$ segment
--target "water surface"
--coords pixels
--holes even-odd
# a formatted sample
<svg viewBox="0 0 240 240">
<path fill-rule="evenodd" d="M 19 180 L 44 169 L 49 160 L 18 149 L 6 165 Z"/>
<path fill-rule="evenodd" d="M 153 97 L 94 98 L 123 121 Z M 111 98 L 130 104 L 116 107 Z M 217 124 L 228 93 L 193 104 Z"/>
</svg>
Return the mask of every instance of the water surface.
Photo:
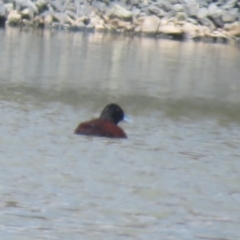
<svg viewBox="0 0 240 240">
<path fill-rule="evenodd" d="M 169 41 L 144 38 L 132 38 L 110 35 L 39 31 L 19 31 L 19 29 L 8 29 L 0 32 L 0 135 L 0 232 L 1 239 L 7 240 L 50 239 L 104 239 L 108 240 L 147 239 L 190 240 L 196 239 L 227 240 L 235 240 L 240 238 L 240 218 L 239 214 L 240 196 L 240 112 L 240 53 L 239 48 L 228 45 Z M 79 122 L 98 116 L 103 107 L 110 102 L 118 102 L 133 120 L 131 124 L 124 123 L 120 124 L 129 136 L 128 140 L 117 140 L 77 136 L 72 133 Z"/>
</svg>

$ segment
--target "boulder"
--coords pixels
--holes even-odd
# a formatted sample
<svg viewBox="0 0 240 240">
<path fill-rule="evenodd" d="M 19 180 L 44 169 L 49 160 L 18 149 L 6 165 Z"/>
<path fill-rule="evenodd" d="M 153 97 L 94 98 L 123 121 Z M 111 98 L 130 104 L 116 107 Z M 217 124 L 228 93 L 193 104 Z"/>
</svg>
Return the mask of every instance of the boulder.
<svg viewBox="0 0 240 240">
<path fill-rule="evenodd" d="M 35 18 L 34 16 L 33 23 L 34 25 L 40 28 L 42 28 L 46 25 L 44 25 L 44 20 L 42 16 L 36 16 Z"/>
<path fill-rule="evenodd" d="M 3 4 L 1 7 L 0 5 L 0 27 L 5 27 L 5 24 L 7 19 L 6 15 L 7 17 L 7 10 Z"/>
<path fill-rule="evenodd" d="M 37 2 L 35 4 L 38 9 L 39 12 L 43 12 L 43 11 L 48 9 L 47 5 L 48 3 L 48 1 L 46 0 L 37 0 Z"/>
<path fill-rule="evenodd" d="M 18 9 L 20 10 L 24 8 L 27 8 L 32 9 L 33 12 L 37 14 L 38 13 L 38 9 L 34 3 L 30 0 L 15 0 L 16 7 L 17 5 L 18 7 L 16 8 L 20 8 Z"/>
<path fill-rule="evenodd" d="M 188 4 L 187 2 L 186 9 L 187 13 L 189 17 L 196 17 L 198 13 L 199 8 L 199 4 L 196 3 L 198 2 L 189 2 Z"/>
<path fill-rule="evenodd" d="M 223 11 L 223 13 L 221 17 L 221 20 L 225 23 L 230 23 L 234 22 L 237 18 L 237 15 L 228 11 Z"/>
<path fill-rule="evenodd" d="M 182 29 L 178 26 L 177 26 L 172 22 L 167 23 L 169 24 L 163 25 L 162 24 L 159 26 L 158 33 L 162 33 L 168 35 L 175 35 L 182 36 L 184 33 Z"/>
<path fill-rule="evenodd" d="M 53 18 L 51 14 L 47 14 L 49 15 L 45 16 L 44 20 L 44 24 L 47 25 L 51 25 L 53 22 Z"/>
<path fill-rule="evenodd" d="M 240 36 L 240 24 L 239 22 L 235 22 L 230 24 L 225 24 L 223 30 L 225 30 L 225 32 L 229 35 L 227 36 L 233 37 Z"/>
<path fill-rule="evenodd" d="M 184 10 L 184 8 L 182 4 L 174 4 L 172 8 L 173 11 L 178 12 L 183 12 Z"/>
<path fill-rule="evenodd" d="M 21 11 L 22 18 L 25 19 L 33 19 L 34 18 L 34 14 L 33 10 L 29 8 L 25 8 L 25 9 Z"/>
<path fill-rule="evenodd" d="M 208 15 L 208 9 L 206 8 L 201 8 L 198 10 L 197 17 L 198 19 L 202 19 L 207 17 Z"/>
<path fill-rule="evenodd" d="M 167 12 L 172 10 L 172 6 L 168 1 L 160 0 L 156 2 L 155 5 L 164 11 Z"/>
<path fill-rule="evenodd" d="M 210 19 L 206 18 L 203 18 L 199 19 L 199 22 L 203 25 L 207 27 L 212 31 L 216 29 L 214 28 L 216 28 L 214 24 Z"/>
<path fill-rule="evenodd" d="M 182 30 L 185 34 L 187 37 L 192 38 L 196 37 L 198 35 L 199 31 L 199 26 L 188 22 L 187 22 L 183 25 L 182 26 Z"/>
<path fill-rule="evenodd" d="M 108 11 L 107 16 L 111 18 L 117 18 L 127 20 L 131 20 L 132 18 L 132 12 L 131 12 L 128 10 L 119 5 L 116 4 Z"/>
<path fill-rule="evenodd" d="M 17 25 L 21 23 L 21 15 L 22 14 L 18 13 L 19 12 L 15 10 L 11 10 L 7 17 L 7 23 L 10 25 Z"/>
<path fill-rule="evenodd" d="M 126 30 L 130 30 L 132 28 L 132 24 L 129 22 L 123 21 L 119 19 L 112 19 L 108 21 L 108 25 L 109 24 L 115 27 L 116 28 L 122 28 Z"/>
<path fill-rule="evenodd" d="M 160 23 L 161 22 L 159 18 L 153 15 L 152 16 L 148 16 L 144 17 L 143 23 L 142 24 L 141 29 L 143 33 L 152 34 L 156 34 L 158 30 Z"/>
<path fill-rule="evenodd" d="M 212 18 L 220 18 L 222 16 L 222 12 L 223 12 L 221 8 L 218 7 L 215 3 L 211 3 L 208 8 L 208 16 Z"/>
<path fill-rule="evenodd" d="M 229 9 L 234 8 L 237 4 L 238 0 L 228 0 L 222 7 L 222 9 L 228 10 Z"/>
</svg>

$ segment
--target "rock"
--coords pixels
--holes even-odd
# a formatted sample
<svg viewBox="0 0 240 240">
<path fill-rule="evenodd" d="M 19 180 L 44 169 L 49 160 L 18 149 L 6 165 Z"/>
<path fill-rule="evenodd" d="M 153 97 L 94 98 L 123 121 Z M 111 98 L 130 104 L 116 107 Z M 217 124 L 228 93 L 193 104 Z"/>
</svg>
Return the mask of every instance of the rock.
<svg viewBox="0 0 240 240">
<path fill-rule="evenodd" d="M 140 3 L 140 1 L 138 0 L 129 0 L 130 5 L 133 6 L 138 6 Z"/>
<path fill-rule="evenodd" d="M 164 11 L 167 12 L 171 10 L 172 10 L 172 5 L 167 1 L 159 0 L 159 1 L 155 3 L 155 5 Z"/>
<path fill-rule="evenodd" d="M 44 25 L 44 20 L 42 16 L 37 16 L 32 20 L 34 21 L 32 21 L 34 25 L 40 28 L 42 28 L 46 25 Z"/>
<path fill-rule="evenodd" d="M 53 23 L 53 19 L 52 15 L 48 14 L 49 15 L 45 16 L 44 20 L 44 24 L 47 25 L 51 25 Z"/>
<path fill-rule="evenodd" d="M 104 24 L 105 30 L 105 31 L 110 32 L 115 32 L 118 30 L 112 25 L 108 24 Z"/>
<path fill-rule="evenodd" d="M 32 9 L 26 8 L 25 9 L 21 11 L 22 18 L 25 19 L 33 19 L 34 17 L 34 13 Z"/>
<path fill-rule="evenodd" d="M 215 30 L 216 27 L 215 26 L 211 20 L 207 18 L 202 18 L 198 20 L 200 21 L 199 22 L 203 25 L 207 27 L 212 31 Z"/>
<path fill-rule="evenodd" d="M 65 8 L 64 10 L 64 5 L 60 4 L 62 3 L 58 1 L 52 1 L 51 0 L 50 5 L 53 9 L 54 11 L 59 12 L 64 12 Z"/>
<path fill-rule="evenodd" d="M 53 19 L 54 20 L 60 23 L 61 25 L 66 24 L 72 24 L 74 23 L 74 19 L 73 21 L 66 13 L 55 12 L 57 13 L 53 13 L 52 15 Z"/>
<path fill-rule="evenodd" d="M 17 13 L 19 12 L 15 10 L 12 10 L 8 15 L 7 19 L 7 23 L 10 25 L 17 25 L 21 23 L 21 14 Z"/>
<path fill-rule="evenodd" d="M 159 18 L 153 15 L 151 16 L 146 16 L 143 21 L 141 28 L 143 33 L 152 34 L 156 34 L 158 30 L 160 23 L 161 22 Z"/>
<path fill-rule="evenodd" d="M 20 10 L 23 8 L 28 8 L 33 10 L 33 12 L 37 14 L 38 13 L 38 9 L 34 3 L 30 0 L 15 0 L 16 5 L 20 6 L 20 7 L 19 11 Z"/>
<path fill-rule="evenodd" d="M 227 10 L 235 7 L 237 3 L 237 0 L 228 0 L 227 3 L 222 6 L 222 10 L 223 9 Z"/>
<path fill-rule="evenodd" d="M 202 19 L 207 17 L 208 15 L 208 9 L 206 8 L 201 8 L 198 10 L 197 17 L 198 19 Z"/>
<path fill-rule="evenodd" d="M 182 3 L 181 2 L 181 0 L 170 0 L 169 2 L 172 4 Z"/>
<path fill-rule="evenodd" d="M 172 9 L 174 10 L 172 11 L 179 12 L 183 12 L 184 10 L 184 8 L 182 4 L 176 4 L 174 5 L 173 5 Z"/>
<path fill-rule="evenodd" d="M 106 29 L 105 26 L 104 22 L 105 21 L 101 20 L 95 25 L 95 28 L 97 31 L 101 31 Z"/>
<path fill-rule="evenodd" d="M 136 8 L 136 9 L 133 10 L 132 13 L 134 17 L 138 17 L 140 13 L 140 10 Z"/>
<path fill-rule="evenodd" d="M 7 17 L 7 10 L 3 4 L 1 7 L 0 5 L 0 27 L 5 27 L 5 24 L 7 19 L 6 15 Z"/>
<path fill-rule="evenodd" d="M 141 26 L 138 26 L 134 28 L 134 33 L 141 33 L 142 31 L 142 30 Z"/>
<path fill-rule="evenodd" d="M 217 27 L 222 27 L 224 24 L 221 19 L 222 13 L 223 15 L 223 10 L 218 7 L 215 3 L 211 3 L 208 8 L 208 15 L 212 20 Z"/>
<path fill-rule="evenodd" d="M 86 25 L 81 21 L 76 21 L 73 25 L 73 26 L 78 28 L 78 31 L 80 29 L 84 29 Z"/>
<path fill-rule="evenodd" d="M 198 21 L 194 18 L 187 18 L 187 22 L 191 23 L 195 25 L 198 25 Z"/>
<path fill-rule="evenodd" d="M 216 31 L 206 34 L 206 36 L 212 38 L 216 40 L 218 39 L 225 40 L 225 41 L 228 40 L 228 36 L 227 36 L 220 31 Z"/>
<path fill-rule="evenodd" d="M 223 11 L 223 13 L 221 19 L 224 23 L 229 23 L 233 22 L 237 19 L 237 15 L 230 13 L 232 12 L 227 11 Z"/>
<path fill-rule="evenodd" d="M 235 22 L 230 24 L 225 24 L 223 29 L 225 30 L 228 35 L 228 36 L 233 37 L 240 36 L 240 24 L 239 22 Z"/>
<path fill-rule="evenodd" d="M 168 24 L 164 25 L 160 25 L 158 31 L 158 33 L 162 33 L 168 35 L 175 35 L 182 36 L 184 33 L 180 27 L 176 26 L 173 22 L 169 22 Z"/>
<path fill-rule="evenodd" d="M 186 14 L 182 12 L 178 12 L 176 15 L 176 18 L 177 22 L 181 22 L 186 21 L 187 17 L 187 15 Z"/>
<path fill-rule="evenodd" d="M 189 17 L 196 17 L 198 13 L 199 8 L 199 4 L 196 3 L 198 2 L 190 2 L 188 5 L 187 3 L 186 10 Z"/>
<path fill-rule="evenodd" d="M 222 15 L 222 11 L 223 13 L 222 9 L 218 8 L 218 7 L 215 3 L 211 3 L 208 8 L 208 16 L 212 17 L 213 18 L 220 18 Z"/>
<path fill-rule="evenodd" d="M 117 5 L 114 5 L 112 9 L 107 13 L 107 17 L 108 16 L 111 18 L 117 18 L 121 19 L 130 20 L 132 19 L 132 13 L 126 9 L 122 7 L 121 6 L 116 4 Z"/>
<path fill-rule="evenodd" d="M 77 15 L 76 13 L 69 10 L 66 10 L 65 13 L 71 18 L 76 20 L 78 16 Z"/>
<path fill-rule="evenodd" d="M 222 28 L 224 25 L 223 20 L 222 22 L 221 18 L 212 18 L 212 20 L 214 23 L 218 28 Z"/>
<path fill-rule="evenodd" d="M 94 26 L 100 23 L 103 23 L 104 25 L 104 21 L 98 16 L 93 16 L 95 17 L 91 17 L 90 20 L 90 24 L 92 24 Z"/>
<path fill-rule="evenodd" d="M 121 28 L 128 31 L 133 30 L 134 27 L 133 26 L 130 22 L 123 21 L 119 19 L 111 19 L 113 20 L 109 20 L 108 24 L 113 25 L 111 26 L 115 26 L 113 27 L 117 29 L 120 28 Z"/>
<path fill-rule="evenodd" d="M 37 0 L 37 2 L 35 4 L 38 9 L 39 12 L 42 12 L 48 9 L 47 5 L 48 3 L 48 1 L 46 0 Z"/>
<path fill-rule="evenodd" d="M 155 14 L 156 16 L 160 17 L 164 17 L 166 14 L 166 12 L 165 12 L 161 9 L 155 5 L 150 5 L 148 8 L 149 13 Z"/>
<path fill-rule="evenodd" d="M 197 38 L 205 36 L 204 32 L 202 28 L 202 26 L 193 24 L 191 23 L 186 22 L 182 27 L 182 30 L 187 38 L 190 39 L 191 39 Z M 209 30 L 208 32 L 210 32 Z"/>
<path fill-rule="evenodd" d="M 200 8 L 207 8 L 209 4 L 208 3 L 207 1 L 203 0 L 199 0 L 197 1 L 198 3 Z"/>
<path fill-rule="evenodd" d="M 12 10 L 14 10 L 14 7 L 12 3 L 10 3 L 2 5 L 4 6 L 5 9 L 6 7 L 6 12 L 8 13 Z"/>
<path fill-rule="evenodd" d="M 32 25 L 32 22 L 30 20 L 26 19 L 22 19 L 21 26 L 25 26 L 28 27 Z"/>
</svg>

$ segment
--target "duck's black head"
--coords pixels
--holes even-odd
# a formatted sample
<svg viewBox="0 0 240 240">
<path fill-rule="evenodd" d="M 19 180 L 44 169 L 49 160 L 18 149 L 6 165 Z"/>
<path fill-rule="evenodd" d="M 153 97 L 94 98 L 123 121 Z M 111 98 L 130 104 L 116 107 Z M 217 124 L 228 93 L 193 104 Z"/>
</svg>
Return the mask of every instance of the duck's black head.
<svg viewBox="0 0 240 240">
<path fill-rule="evenodd" d="M 101 119 L 109 120 L 110 121 L 116 124 L 117 124 L 124 119 L 124 113 L 122 109 L 119 105 L 111 103 L 106 106 L 101 113 L 100 118 Z"/>
</svg>

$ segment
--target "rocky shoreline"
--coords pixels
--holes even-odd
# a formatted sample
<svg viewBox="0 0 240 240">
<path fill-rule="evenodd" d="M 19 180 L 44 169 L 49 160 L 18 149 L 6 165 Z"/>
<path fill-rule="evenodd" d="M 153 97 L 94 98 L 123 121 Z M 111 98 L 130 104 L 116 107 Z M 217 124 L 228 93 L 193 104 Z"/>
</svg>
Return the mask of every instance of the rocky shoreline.
<svg viewBox="0 0 240 240">
<path fill-rule="evenodd" d="M 111 0 L 70 0 L 66 1 L 62 0 L 39 0 L 35 1 L 27 0 L 16 0 L 14 1 L 0 0 L 0 26 L 25 26 L 43 28 L 50 28 L 65 29 L 77 31 L 91 31 L 108 32 L 127 33 L 136 35 L 165 36 L 180 39 L 188 39 L 199 40 L 208 38 L 214 41 L 218 40 L 226 42 L 230 40 L 239 40 L 240 36 L 240 1 L 236 0 L 219 0 L 215 1 L 209 0 Z"/>
</svg>

